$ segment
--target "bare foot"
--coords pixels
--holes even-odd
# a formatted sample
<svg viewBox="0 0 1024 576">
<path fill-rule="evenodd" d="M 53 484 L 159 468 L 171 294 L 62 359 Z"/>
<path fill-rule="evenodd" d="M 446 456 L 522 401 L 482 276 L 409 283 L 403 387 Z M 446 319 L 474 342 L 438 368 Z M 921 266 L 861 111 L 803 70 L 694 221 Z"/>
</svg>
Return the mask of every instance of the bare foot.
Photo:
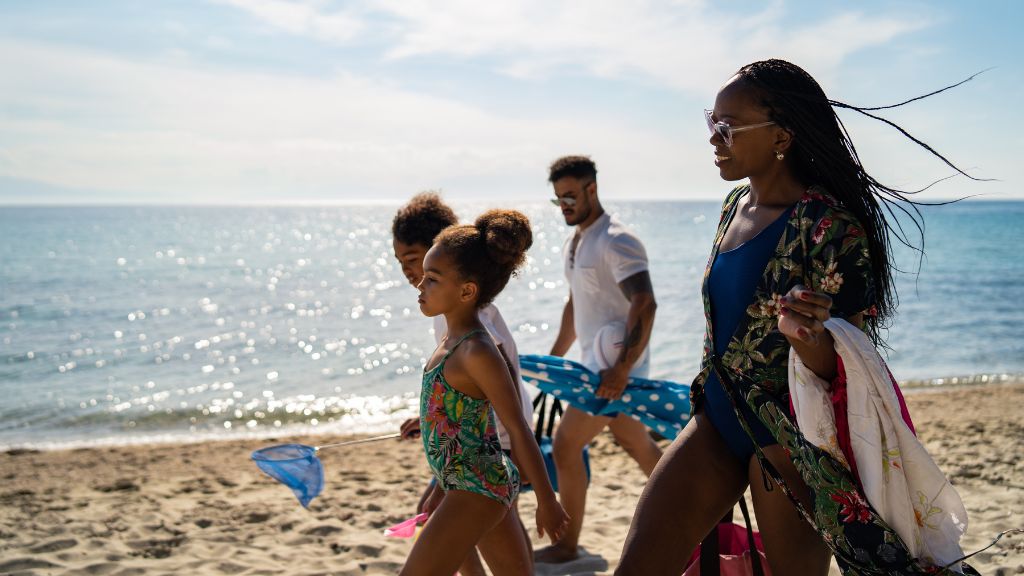
<svg viewBox="0 0 1024 576">
<path fill-rule="evenodd" d="M 537 563 L 558 564 L 576 560 L 579 556 L 579 550 L 574 546 L 570 549 L 557 544 L 553 544 L 535 551 L 533 560 Z"/>
</svg>

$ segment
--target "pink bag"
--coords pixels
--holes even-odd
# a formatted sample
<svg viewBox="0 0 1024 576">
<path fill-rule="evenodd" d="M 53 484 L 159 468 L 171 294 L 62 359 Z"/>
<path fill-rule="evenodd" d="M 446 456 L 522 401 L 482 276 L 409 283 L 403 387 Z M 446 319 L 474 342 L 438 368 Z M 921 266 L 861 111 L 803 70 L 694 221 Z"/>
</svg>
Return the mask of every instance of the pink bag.
<svg viewBox="0 0 1024 576">
<path fill-rule="evenodd" d="M 429 516 L 425 513 L 422 513 L 388 528 L 384 529 L 384 536 L 395 538 L 411 538 L 415 535 L 418 524 L 426 520 Z"/>
<path fill-rule="evenodd" d="M 705 539 L 691 558 L 683 576 L 764 576 L 771 576 L 759 534 L 752 529 L 745 501 L 741 497 L 739 504 L 747 526 L 742 526 L 731 522 L 731 511 L 727 521 L 719 523 L 714 531 Z M 751 548 L 757 552 L 752 563 Z"/>
</svg>

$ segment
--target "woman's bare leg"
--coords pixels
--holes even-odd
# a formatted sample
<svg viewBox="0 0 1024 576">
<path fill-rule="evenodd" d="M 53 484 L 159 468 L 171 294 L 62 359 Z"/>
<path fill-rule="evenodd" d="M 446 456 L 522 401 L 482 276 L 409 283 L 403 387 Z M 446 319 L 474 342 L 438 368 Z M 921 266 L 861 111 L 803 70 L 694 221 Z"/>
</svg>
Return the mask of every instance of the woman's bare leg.
<svg viewBox="0 0 1024 576">
<path fill-rule="evenodd" d="M 454 490 L 447 492 L 440 506 L 432 514 L 415 544 L 401 572 L 400 576 L 431 576 L 441 574 L 454 574 L 482 537 L 496 526 L 506 515 L 508 509 L 496 500 L 477 494 Z"/>
<path fill-rule="evenodd" d="M 732 454 L 711 422 L 699 412 L 687 425 L 663 455 L 647 483 L 635 512 L 615 575 L 677 575 L 683 572 L 685 564 L 697 546 L 741 496 L 747 485 L 747 468 Z"/>
<path fill-rule="evenodd" d="M 765 551 L 773 576 L 804 576 L 827 575 L 829 568 L 831 552 L 819 535 L 803 518 L 779 486 L 769 479 L 771 490 L 766 489 L 760 464 L 756 457 L 751 458 L 748 469 L 754 510 Z M 810 491 L 781 446 L 775 445 L 763 449 L 769 460 L 781 474 L 787 485 L 801 501 L 807 510 L 813 510 Z"/>
</svg>

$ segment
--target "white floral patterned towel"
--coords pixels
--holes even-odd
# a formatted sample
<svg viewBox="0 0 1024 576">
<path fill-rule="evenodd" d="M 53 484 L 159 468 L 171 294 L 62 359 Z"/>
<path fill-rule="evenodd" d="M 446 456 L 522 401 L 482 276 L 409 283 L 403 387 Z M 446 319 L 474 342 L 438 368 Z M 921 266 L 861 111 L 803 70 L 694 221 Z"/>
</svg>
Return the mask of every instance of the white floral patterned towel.
<svg viewBox="0 0 1024 576">
<path fill-rule="evenodd" d="M 901 416 L 900 406 L 885 363 L 867 336 L 860 330 L 844 320 L 832 318 L 824 323 L 834 339 L 836 351 L 842 359 L 847 379 L 848 417 L 852 449 L 865 496 L 875 510 L 901 538 L 915 557 L 942 567 L 964 556 L 959 541 L 967 527 L 967 514 L 961 499 Z M 806 439 L 845 462 L 836 439 L 836 427 L 829 389 L 830 384 L 816 375 L 802 363 L 791 348 L 789 363 L 789 387 L 798 425 Z"/>
</svg>

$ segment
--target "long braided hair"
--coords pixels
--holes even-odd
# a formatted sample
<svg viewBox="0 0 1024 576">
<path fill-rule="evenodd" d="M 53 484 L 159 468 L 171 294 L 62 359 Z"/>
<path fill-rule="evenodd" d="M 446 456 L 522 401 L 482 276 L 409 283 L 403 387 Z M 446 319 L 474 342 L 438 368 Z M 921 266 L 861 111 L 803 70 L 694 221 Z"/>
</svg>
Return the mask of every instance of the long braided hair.
<svg viewBox="0 0 1024 576">
<path fill-rule="evenodd" d="M 925 190 L 938 181 L 916 191 L 899 190 L 880 183 L 864 169 L 847 131 L 834 109 L 849 109 L 886 123 L 899 131 L 957 172 L 974 180 L 983 180 L 969 175 L 933 149 L 894 123 L 871 112 L 903 105 L 938 93 L 969 81 L 977 74 L 958 83 L 895 105 L 870 108 L 853 106 L 829 99 L 814 78 L 801 68 L 784 60 L 770 59 L 746 65 L 737 72 L 737 76 L 755 90 L 770 119 L 793 134 L 793 142 L 787 154 L 798 180 L 805 185 L 822 185 L 841 205 L 855 216 L 863 227 L 868 241 L 876 296 L 877 316 L 864 318 L 872 338 L 880 343 L 880 329 L 886 327 L 894 314 L 898 299 L 893 283 L 894 263 L 890 249 L 890 235 L 923 256 L 924 222 L 918 206 L 932 204 L 911 200 L 908 196 Z M 912 242 L 899 220 L 907 216 L 917 230 L 918 242 Z"/>
</svg>

